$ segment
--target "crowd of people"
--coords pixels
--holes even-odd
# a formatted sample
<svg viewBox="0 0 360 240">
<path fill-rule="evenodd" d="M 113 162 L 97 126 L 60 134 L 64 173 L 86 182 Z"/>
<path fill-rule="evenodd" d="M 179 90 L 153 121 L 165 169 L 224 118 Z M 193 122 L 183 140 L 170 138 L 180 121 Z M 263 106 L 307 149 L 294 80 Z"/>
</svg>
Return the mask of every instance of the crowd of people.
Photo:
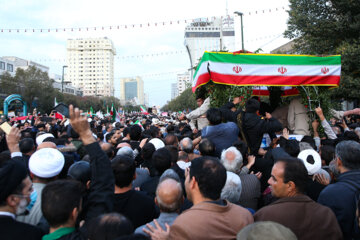
<svg viewBox="0 0 360 240">
<path fill-rule="evenodd" d="M 356 116 L 360 113 L 360 108 L 344 112 L 331 110 L 334 118 L 326 119 L 320 106 L 314 110 L 317 117 L 309 126 L 307 110 L 296 97 L 287 108 L 285 116 L 273 108 L 271 112 L 263 109 L 263 104 L 255 97 L 247 101 L 244 109 L 236 108 L 242 98 L 236 97 L 230 102 L 219 108 L 210 108 L 210 100 L 200 96 L 197 100 L 198 108 L 187 114 L 175 114 L 168 116 L 134 114 L 124 115 L 119 122 L 112 122 L 110 116 L 100 119 L 96 116 L 89 117 L 77 108 L 69 105 L 69 119 L 42 118 L 34 112 L 33 118 L 20 121 L 11 121 L 1 117 L 0 122 L 7 122 L 12 126 L 8 134 L 0 130 L 0 239 L 41 239 L 45 240 L 86 239 L 92 240 L 107 239 L 322 239 L 360 239 L 359 219 L 360 169 L 360 125 Z M 271 141 L 268 146 L 263 144 L 264 134 L 269 134 Z M 301 135 L 301 139 L 294 139 L 292 134 Z M 319 131 L 320 124 L 324 130 L 324 137 Z"/>
</svg>

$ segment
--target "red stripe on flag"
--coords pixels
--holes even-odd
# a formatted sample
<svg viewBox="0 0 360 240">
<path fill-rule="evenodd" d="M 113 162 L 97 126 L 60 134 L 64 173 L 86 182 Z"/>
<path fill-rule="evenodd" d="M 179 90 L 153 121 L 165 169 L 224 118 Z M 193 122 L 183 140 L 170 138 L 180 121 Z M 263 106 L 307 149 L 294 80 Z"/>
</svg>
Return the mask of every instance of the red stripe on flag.
<svg viewBox="0 0 360 240">
<path fill-rule="evenodd" d="M 192 88 L 192 91 L 195 92 L 196 88 L 200 85 L 207 84 L 205 83 L 209 82 L 210 78 L 210 74 L 206 73 L 201 75 L 200 75 L 198 79 L 197 80 L 196 86 Z"/>
<path fill-rule="evenodd" d="M 340 76 L 243 76 L 225 75 L 213 72 L 212 71 L 211 77 L 214 82 L 219 83 L 237 85 L 243 85 L 266 86 L 293 86 L 308 85 L 331 86 L 338 86 L 340 81 Z"/>
</svg>

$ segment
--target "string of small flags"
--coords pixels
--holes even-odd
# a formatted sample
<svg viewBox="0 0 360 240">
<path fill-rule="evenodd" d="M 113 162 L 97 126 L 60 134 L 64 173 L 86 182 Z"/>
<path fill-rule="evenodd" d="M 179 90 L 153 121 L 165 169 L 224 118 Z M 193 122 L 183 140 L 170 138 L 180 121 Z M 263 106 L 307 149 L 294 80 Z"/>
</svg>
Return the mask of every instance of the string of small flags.
<svg viewBox="0 0 360 240">
<path fill-rule="evenodd" d="M 214 20 L 219 18 L 224 19 L 230 19 L 232 18 L 229 14 L 228 16 L 212 17 L 189 19 L 174 20 L 157 22 L 138 23 L 104 26 L 100 26 L 78 27 L 67 27 L 45 28 L 10 28 L 0 27 L 0 33 L 50 33 L 73 32 L 79 32 L 96 31 L 115 30 L 119 30 L 150 27 L 154 27 L 167 26 L 186 23 L 193 23 L 201 19 L 206 19 L 207 22 L 210 19 Z M 280 11 L 287 11 L 287 8 L 283 6 L 284 7 L 278 7 L 270 9 L 257 10 L 249 12 L 244 12 L 243 15 L 246 16 L 251 16 L 263 14 L 269 14 L 276 13 Z"/>
<path fill-rule="evenodd" d="M 168 51 L 152 53 L 137 55 L 131 55 L 119 56 L 113 57 L 117 60 L 125 60 L 138 58 L 159 57 L 169 55 L 188 54 L 186 50 L 178 50 L 174 51 Z M 274 35 L 270 35 L 258 37 L 253 39 L 245 40 L 245 43 L 264 40 L 269 39 L 276 37 L 278 37 L 282 34 L 272 34 Z M 32 61 L 39 62 L 66 62 L 66 59 L 52 59 L 42 58 L 40 59 L 32 59 Z M 206 46 L 194 49 L 190 49 L 193 51 L 212 51 L 219 47 L 219 45 L 215 45 L 211 46 Z M 236 42 L 233 44 L 239 44 L 242 42 Z"/>
</svg>

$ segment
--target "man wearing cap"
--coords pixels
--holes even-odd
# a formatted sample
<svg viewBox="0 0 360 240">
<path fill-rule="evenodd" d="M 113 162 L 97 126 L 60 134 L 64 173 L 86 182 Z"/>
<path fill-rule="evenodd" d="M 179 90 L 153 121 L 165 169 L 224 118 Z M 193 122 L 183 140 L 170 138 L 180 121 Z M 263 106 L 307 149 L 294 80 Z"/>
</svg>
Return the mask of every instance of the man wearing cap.
<svg viewBox="0 0 360 240">
<path fill-rule="evenodd" d="M 302 151 L 301 151 L 298 156 L 299 159 L 302 160 L 307 170 L 308 174 L 307 182 L 306 187 L 306 193 L 312 200 L 317 201 L 320 193 L 325 187 L 326 186 L 321 184 L 317 181 L 313 180 L 315 174 L 319 173 L 321 170 L 321 158 L 320 156 L 315 150 L 311 149 L 307 149 Z"/>
<path fill-rule="evenodd" d="M 13 240 L 22 239 L 38 239 L 40 240 L 43 234 L 38 228 L 15 220 L 16 215 L 24 214 L 28 205 L 30 202 L 30 196 L 32 192 L 32 183 L 27 173 L 27 170 L 23 162 L 19 159 L 14 158 L 6 161 L 0 168 L 0 235 L 1 239 L 9 239 Z M 19 152 L 18 142 L 20 138 L 20 131 L 13 127 L 7 138 L 8 146 L 11 153 Z"/>
<path fill-rule="evenodd" d="M 56 149 L 50 148 L 42 148 L 34 153 L 30 158 L 29 163 L 30 176 L 33 180 L 34 192 L 31 196 L 32 200 L 36 200 L 28 216 L 21 216 L 17 217 L 17 220 L 26 223 L 33 225 L 37 225 L 43 215 L 41 209 L 41 197 L 42 191 L 46 184 L 56 179 L 59 174 L 63 168 L 65 162 L 64 157 L 62 153 Z"/>
<path fill-rule="evenodd" d="M 337 222 L 334 214 L 330 209 L 315 202 L 305 195 L 306 183 L 308 177 L 308 173 L 302 161 L 295 158 L 278 160 L 273 166 L 270 179 L 268 181 L 273 196 L 280 199 L 256 212 L 254 216 L 254 221 L 273 221 L 281 224 L 291 229 L 295 234 L 299 240 L 310 239 L 308 240 L 319 239 L 342 239 L 342 235 L 341 230 Z"/>
</svg>

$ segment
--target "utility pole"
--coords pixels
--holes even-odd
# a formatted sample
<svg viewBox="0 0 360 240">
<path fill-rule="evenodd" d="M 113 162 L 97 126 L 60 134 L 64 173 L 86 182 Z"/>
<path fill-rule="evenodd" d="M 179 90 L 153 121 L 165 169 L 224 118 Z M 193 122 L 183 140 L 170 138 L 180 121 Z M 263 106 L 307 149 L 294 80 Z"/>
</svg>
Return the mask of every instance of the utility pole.
<svg viewBox="0 0 360 240">
<path fill-rule="evenodd" d="M 244 47 L 244 43 L 243 28 L 243 20 L 242 16 L 243 18 L 243 13 L 241 12 L 236 11 L 236 12 L 233 13 L 236 14 L 240 16 L 241 22 L 241 33 L 242 45 L 242 49 L 243 53 L 245 51 Z"/>
</svg>

